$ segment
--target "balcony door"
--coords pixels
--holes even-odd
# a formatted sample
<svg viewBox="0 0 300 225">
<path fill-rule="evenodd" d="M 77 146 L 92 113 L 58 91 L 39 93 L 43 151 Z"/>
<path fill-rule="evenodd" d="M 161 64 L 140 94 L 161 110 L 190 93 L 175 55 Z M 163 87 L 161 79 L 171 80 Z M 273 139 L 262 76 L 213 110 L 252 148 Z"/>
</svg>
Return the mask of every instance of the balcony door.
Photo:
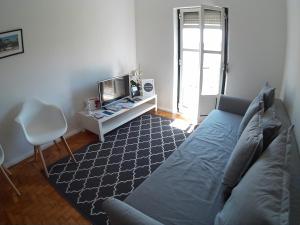
<svg viewBox="0 0 300 225">
<path fill-rule="evenodd" d="M 223 8 L 202 6 L 195 8 L 185 8 L 179 10 L 179 65 L 179 89 L 178 108 L 179 112 L 183 114 L 194 122 L 198 122 L 199 118 L 206 115 L 216 107 L 218 97 L 221 93 L 223 78 L 224 52 L 224 46 L 225 34 L 224 30 L 225 18 Z"/>
</svg>

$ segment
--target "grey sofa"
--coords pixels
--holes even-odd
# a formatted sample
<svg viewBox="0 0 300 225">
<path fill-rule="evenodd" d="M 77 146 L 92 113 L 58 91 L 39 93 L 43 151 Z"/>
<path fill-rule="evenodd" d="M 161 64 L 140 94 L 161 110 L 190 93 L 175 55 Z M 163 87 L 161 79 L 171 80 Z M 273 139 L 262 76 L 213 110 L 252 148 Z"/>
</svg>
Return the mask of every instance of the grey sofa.
<svg viewBox="0 0 300 225">
<path fill-rule="evenodd" d="M 222 96 L 219 105 L 218 109 L 213 111 L 209 115 L 186 141 L 146 180 L 126 198 L 124 202 L 111 198 L 106 200 L 103 204 L 103 208 L 107 213 L 113 225 L 210 225 L 214 224 L 214 219 L 217 213 L 222 210 L 224 204 L 222 180 L 225 166 L 237 141 L 237 134 L 241 120 L 250 102 L 245 100 L 230 97 Z M 293 137 L 292 143 L 293 159 L 289 168 L 291 176 L 290 193 L 290 225 L 299 225 L 300 217 L 300 162 L 299 153 L 295 137 Z M 289 127 L 290 121 L 283 104 L 280 100 L 276 100 L 273 106 L 276 110 L 277 114 L 283 125 L 282 129 Z"/>
</svg>

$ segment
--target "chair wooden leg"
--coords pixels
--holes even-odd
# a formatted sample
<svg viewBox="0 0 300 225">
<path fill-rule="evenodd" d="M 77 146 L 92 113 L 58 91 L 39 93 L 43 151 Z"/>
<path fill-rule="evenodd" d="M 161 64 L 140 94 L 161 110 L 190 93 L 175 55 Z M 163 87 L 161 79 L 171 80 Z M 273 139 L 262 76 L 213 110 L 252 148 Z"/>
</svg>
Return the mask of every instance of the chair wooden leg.
<svg viewBox="0 0 300 225">
<path fill-rule="evenodd" d="M 34 148 L 35 161 L 38 161 L 38 151 L 36 147 L 34 147 Z"/>
<path fill-rule="evenodd" d="M 2 166 L 5 171 L 8 175 L 12 176 L 12 174 L 6 167 Z"/>
<path fill-rule="evenodd" d="M 77 162 L 68 144 L 67 143 L 66 139 L 62 136 L 61 139 L 64 144 L 65 147 L 70 155 L 76 164 L 76 162 Z"/>
<path fill-rule="evenodd" d="M 41 146 L 36 146 L 38 152 L 39 152 L 41 160 L 42 160 L 42 164 L 47 178 L 49 178 L 49 175 L 47 167 L 44 159 L 42 151 L 40 147 Z"/>
<path fill-rule="evenodd" d="M 19 196 L 21 196 L 21 194 L 14 184 L 9 177 L 6 172 L 4 167 L 2 166 L 0 166 L 0 168 L 2 172 L 10 184 L 18 195 Z"/>
<path fill-rule="evenodd" d="M 61 150 L 56 140 L 53 141 L 55 145 L 59 152 L 61 151 Z"/>
</svg>

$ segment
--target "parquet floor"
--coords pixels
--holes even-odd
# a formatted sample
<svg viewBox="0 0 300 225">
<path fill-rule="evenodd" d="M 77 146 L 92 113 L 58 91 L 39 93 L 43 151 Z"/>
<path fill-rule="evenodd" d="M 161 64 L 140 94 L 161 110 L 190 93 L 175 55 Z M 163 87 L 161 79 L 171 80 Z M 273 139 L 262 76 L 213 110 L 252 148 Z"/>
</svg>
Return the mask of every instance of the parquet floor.
<svg viewBox="0 0 300 225">
<path fill-rule="evenodd" d="M 0 177 L 0 224 L 10 225 L 11 224 L 62 224 L 79 224 L 83 225 L 91 223 L 78 213 L 64 198 L 62 198 L 48 182 L 43 173 L 40 160 L 34 162 L 34 156 L 21 162 L 9 170 L 13 173 L 12 179 L 21 192 L 22 196 L 18 197 L 1 174 Z M 90 143 L 98 140 L 97 136 L 89 132 L 82 132 L 71 137 L 67 140 L 72 150 L 77 150 Z M 54 145 L 44 151 L 45 159 L 48 165 L 66 156 L 67 154 L 63 145 L 59 143 L 60 149 L 59 151 Z M 180 116 L 162 111 L 159 111 L 155 114 L 166 117 L 182 119 Z"/>
</svg>

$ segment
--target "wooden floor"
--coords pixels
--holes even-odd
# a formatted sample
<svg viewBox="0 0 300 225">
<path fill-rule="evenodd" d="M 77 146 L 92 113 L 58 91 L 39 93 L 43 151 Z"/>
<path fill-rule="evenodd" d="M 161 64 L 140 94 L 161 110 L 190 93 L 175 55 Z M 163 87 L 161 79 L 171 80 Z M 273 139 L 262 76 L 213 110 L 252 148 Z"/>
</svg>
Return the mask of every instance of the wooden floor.
<svg viewBox="0 0 300 225">
<path fill-rule="evenodd" d="M 40 160 L 36 162 L 33 157 L 23 161 L 9 170 L 13 173 L 12 179 L 23 195 L 19 198 L 0 173 L 0 224 L 73 224 L 89 224 L 91 223 L 78 213 L 64 198 L 62 198 L 48 182 L 45 177 L 42 171 L 42 166 Z M 73 136 L 67 140 L 72 150 L 77 150 L 90 143 L 98 140 L 97 136 L 88 132 L 83 132 Z M 62 144 L 60 142 L 60 151 L 54 145 L 43 152 L 48 165 L 57 161 L 67 155 L 67 154 Z M 180 116 L 162 111 L 159 111 L 155 114 L 170 118 L 175 118 L 182 119 Z"/>
</svg>

